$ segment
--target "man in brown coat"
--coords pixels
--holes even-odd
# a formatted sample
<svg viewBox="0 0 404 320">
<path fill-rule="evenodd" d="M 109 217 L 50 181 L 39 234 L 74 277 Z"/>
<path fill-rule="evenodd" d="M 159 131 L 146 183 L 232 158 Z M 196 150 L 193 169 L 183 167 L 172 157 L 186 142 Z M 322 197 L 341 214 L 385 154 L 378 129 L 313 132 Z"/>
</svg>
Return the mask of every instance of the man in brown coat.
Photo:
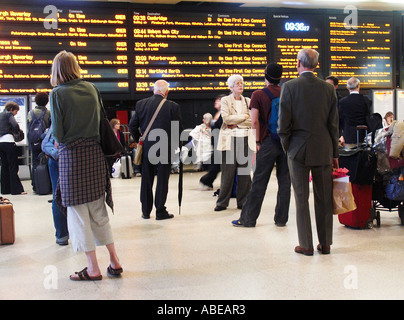
<svg viewBox="0 0 404 320">
<path fill-rule="evenodd" d="M 313 245 L 309 206 L 309 176 L 311 172 L 313 182 L 316 224 L 319 243 L 317 249 L 324 254 L 329 253 L 332 242 L 333 209 L 332 192 L 332 168 L 338 168 L 338 119 L 337 98 L 334 86 L 316 77 L 313 72 L 318 63 L 318 52 L 312 49 L 302 49 L 297 56 L 297 69 L 300 76 L 283 84 L 280 100 L 279 119 L 278 131 L 283 148 L 287 154 L 291 180 L 293 186 L 296 204 L 296 211 L 299 245 L 295 248 L 295 252 L 313 256 Z"/>
</svg>

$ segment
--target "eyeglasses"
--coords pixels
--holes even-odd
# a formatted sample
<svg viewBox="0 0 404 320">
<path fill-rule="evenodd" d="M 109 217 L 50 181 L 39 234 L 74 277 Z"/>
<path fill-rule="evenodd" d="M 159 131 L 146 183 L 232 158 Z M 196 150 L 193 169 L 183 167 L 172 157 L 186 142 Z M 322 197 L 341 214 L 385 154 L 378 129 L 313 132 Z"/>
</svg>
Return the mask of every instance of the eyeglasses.
<svg viewBox="0 0 404 320">
<path fill-rule="evenodd" d="M 234 84 L 235 85 L 243 86 L 243 82 L 239 81 Z"/>
</svg>

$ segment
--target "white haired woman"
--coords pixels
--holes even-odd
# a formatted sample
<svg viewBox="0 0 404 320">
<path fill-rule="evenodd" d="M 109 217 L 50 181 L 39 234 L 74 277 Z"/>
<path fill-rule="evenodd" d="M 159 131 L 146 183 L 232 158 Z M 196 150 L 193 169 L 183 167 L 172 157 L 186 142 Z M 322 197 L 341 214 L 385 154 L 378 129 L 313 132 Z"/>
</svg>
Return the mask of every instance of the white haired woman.
<svg viewBox="0 0 404 320">
<path fill-rule="evenodd" d="M 244 82 L 241 75 L 231 75 L 227 81 L 231 94 L 221 99 L 221 112 L 223 123 L 219 134 L 217 150 L 222 151 L 221 180 L 220 192 L 214 211 L 220 211 L 224 210 L 228 207 L 230 198 L 232 194 L 236 173 L 237 175 L 237 189 L 236 193 L 237 203 L 237 208 L 241 209 L 245 201 L 251 186 L 251 180 L 250 175 L 252 154 L 256 147 L 254 134 L 252 134 L 250 112 L 249 107 L 250 99 L 242 95 L 244 87 Z"/>
<path fill-rule="evenodd" d="M 99 131 L 101 112 L 101 95 L 94 85 L 81 79 L 80 70 L 75 56 L 71 52 L 61 51 L 54 57 L 51 74 L 51 84 L 54 88 L 50 94 L 50 99 L 52 126 L 52 133 L 59 146 L 59 179 L 57 197 L 63 207 L 67 208 L 67 217 L 69 233 L 74 251 L 84 251 L 88 261 L 88 267 L 70 276 L 70 280 L 101 280 L 102 276 L 96 256 L 95 246 L 106 245 L 110 258 L 110 264 L 107 269 L 109 275 L 120 275 L 123 271 L 116 253 L 105 202 L 113 209 L 110 181 L 106 161 L 101 148 Z"/>
</svg>

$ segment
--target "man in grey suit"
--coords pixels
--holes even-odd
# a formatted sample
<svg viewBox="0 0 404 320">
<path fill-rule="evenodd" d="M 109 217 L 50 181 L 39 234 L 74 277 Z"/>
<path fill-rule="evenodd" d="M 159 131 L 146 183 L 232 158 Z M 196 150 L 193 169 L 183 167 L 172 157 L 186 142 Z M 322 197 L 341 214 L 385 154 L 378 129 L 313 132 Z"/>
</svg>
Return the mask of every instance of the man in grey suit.
<svg viewBox="0 0 404 320">
<path fill-rule="evenodd" d="M 296 214 L 299 245 L 295 247 L 295 252 L 307 255 L 313 255 L 313 244 L 309 205 L 309 176 L 311 172 L 313 184 L 316 224 L 319 243 L 317 250 L 324 254 L 328 254 L 332 243 L 333 213 L 332 186 L 332 168 L 338 168 L 338 102 L 335 89 L 332 85 L 316 77 L 313 72 L 318 63 L 318 52 L 312 49 L 301 49 L 297 56 L 297 69 L 300 76 L 283 84 L 280 100 L 279 121 L 278 131 L 283 148 L 287 154 L 290 173 L 296 204 Z"/>
</svg>

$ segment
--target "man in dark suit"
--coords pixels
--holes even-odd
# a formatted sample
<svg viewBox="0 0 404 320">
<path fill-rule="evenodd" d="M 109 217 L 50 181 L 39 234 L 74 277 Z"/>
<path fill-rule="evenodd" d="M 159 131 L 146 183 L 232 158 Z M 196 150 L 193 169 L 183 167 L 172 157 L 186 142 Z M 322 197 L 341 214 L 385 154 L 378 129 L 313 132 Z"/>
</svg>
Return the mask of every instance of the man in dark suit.
<svg viewBox="0 0 404 320">
<path fill-rule="evenodd" d="M 318 63 L 318 52 L 312 49 L 301 49 L 297 56 L 297 69 L 300 76 L 283 84 L 280 100 L 278 132 L 284 149 L 287 154 L 291 180 L 294 189 L 299 245 L 295 247 L 295 252 L 307 255 L 313 255 L 313 244 L 309 205 L 309 176 L 311 172 L 313 184 L 316 224 L 319 243 L 317 249 L 324 254 L 329 253 L 332 242 L 333 209 L 332 190 L 332 168 L 338 168 L 338 120 L 337 99 L 335 88 L 330 84 L 316 77 L 313 72 Z"/>
<path fill-rule="evenodd" d="M 160 220 L 173 218 L 175 216 L 167 212 L 165 205 L 167 197 L 168 191 L 169 178 L 171 170 L 171 159 L 174 154 L 173 150 L 179 146 L 179 139 L 182 129 L 180 111 L 180 106 L 176 103 L 170 100 L 166 100 L 154 121 L 146 138 L 143 143 L 143 149 L 142 172 L 140 198 L 142 205 L 142 217 L 149 220 L 153 205 L 153 196 L 152 189 L 155 175 L 157 171 L 157 182 L 154 202 L 156 209 L 156 220 Z M 141 100 L 136 103 L 135 115 L 130 120 L 129 127 L 135 141 L 139 141 L 140 136 L 146 129 L 161 101 L 167 98 L 169 90 L 167 81 L 159 80 L 154 85 L 154 95 L 148 98 Z"/>
<path fill-rule="evenodd" d="M 347 88 L 350 93 L 350 95 L 341 99 L 340 104 L 341 115 L 340 116 L 344 122 L 344 126 L 343 135 L 345 144 L 357 144 L 357 139 L 356 127 L 359 125 L 367 125 L 366 116 L 370 115 L 371 101 L 366 97 L 359 93 L 360 87 L 360 82 L 358 78 L 352 77 L 347 82 Z M 360 130 L 359 135 L 359 141 L 363 141 L 365 136 L 365 132 Z"/>
</svg>

